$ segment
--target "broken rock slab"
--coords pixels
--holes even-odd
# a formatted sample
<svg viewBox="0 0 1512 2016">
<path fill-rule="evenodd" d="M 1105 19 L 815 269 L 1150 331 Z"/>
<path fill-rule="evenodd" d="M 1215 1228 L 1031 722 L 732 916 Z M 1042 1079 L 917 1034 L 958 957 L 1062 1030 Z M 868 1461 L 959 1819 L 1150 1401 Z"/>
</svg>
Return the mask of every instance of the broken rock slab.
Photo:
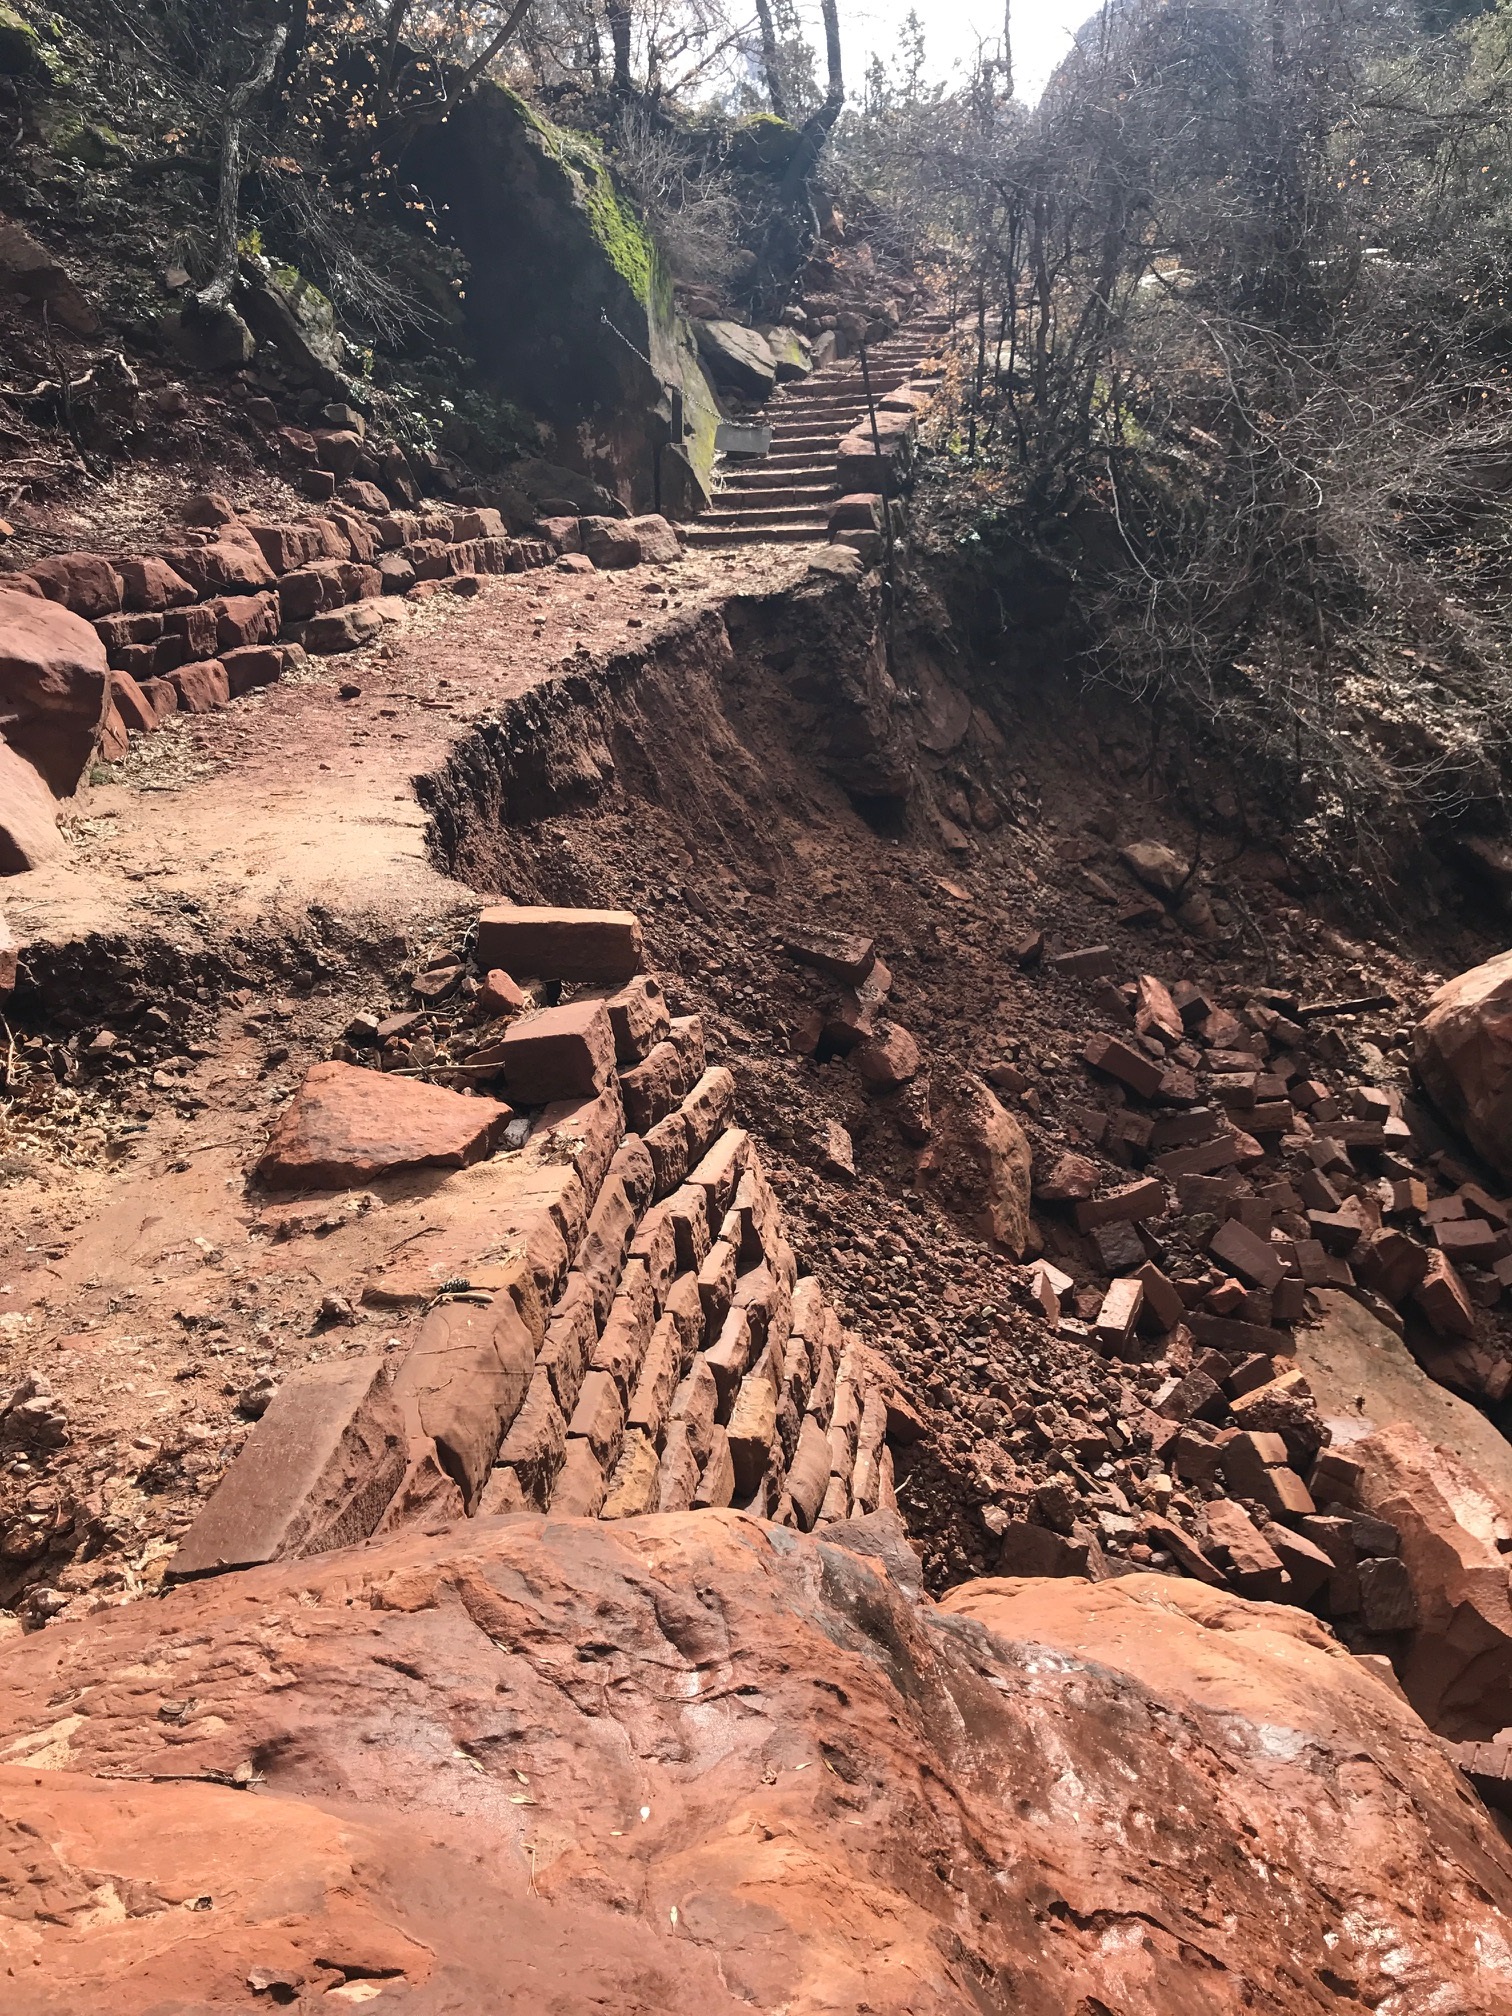
<svg viewBox="0 0 1512 2016">
<path fill-rule="evenodd" d="M 373 1534 L 407 1467 L 406 1439 L 384 1359 L 375 1355 L 303 1366 L 286 1378 L 239 1457 L 194 1522 L 168 1567 L 169 1580 L 180 1581 L 351 1545 Z"/>
<path fill-rule="evenodd" d="M 1350 1294 L 1327 1288 L 1313 1291 L 1320 1320 L 1292 1332 L 1295 1364 L 1306 1374 L 1334 1450 L 1352 1457 L 1355 1443 L 1397 1422 L 1409 1423 L 1430 1443 L 1448 1445 L 1488 1491 L 1512 1503 L 1512 1445 L 1481 1411 L 1428 1376 L 1399 1337 Z"/>
<path fill-rule="evenodd" d="M 1512 1501 L 1487 1487 L 1449 1447 L 1432 1443 L 1411 1424 L 1401 1420 L 1351 1445 L 1350 1454 L 1361 1467 L 1357 1496 L 1360 1508 L 1395 1527 L 1419 1622 L 1396 1669 L 1407 1698 L 1436 1733 L 1453 1741 L 1485 1741 L 1512 1723 L 1512 1597 L 1509 1593 L 1508 1558 L 1512 1550 Z"/>
<path fill-rule="evenodd" d="M 508 1105 L 336 1061 L 315 1064 L 280 1117 L 254 1170 L 256 1179 L 270 1188 L 338 1189 L 397 1170 L 427 1166 L 460 1168 L 492 1154 L 513 1114 Z"/>
<path fill-rule="evenodd" d="M 482 911 L 477 928 L 476 960 L 482 970 L 500 966 L 511 974 L 566 981 L 625 983 L 640 970 L 643 947 L 639 919 L 631 912 L 562 909 L 545 906 L 496 905 Z"/>
</svg>

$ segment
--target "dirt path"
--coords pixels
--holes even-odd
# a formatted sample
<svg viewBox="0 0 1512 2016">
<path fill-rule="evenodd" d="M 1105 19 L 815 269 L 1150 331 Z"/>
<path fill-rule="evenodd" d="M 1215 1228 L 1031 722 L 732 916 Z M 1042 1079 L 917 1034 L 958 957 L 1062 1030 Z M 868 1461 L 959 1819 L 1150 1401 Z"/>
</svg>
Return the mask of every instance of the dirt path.
<svg viewBox="0 0 1512 2016">
<path fill-rule="evenodd" d="M 758 549 L 748 554 L 707 556 L 666 569 L 580 575 L 544 571 L 485 579 L 478 598 L 463 604 L 444 594 L 418 606 L 399 603 L 383 639 L 363 652 L 321 661 L 210 716 L 174 716 L 156 736 L 140 738 L 109 781 L 86 788 L 70 826 L 76 846 L 57 864 L 6 883 L 5 910 L 18 939 L 63 944 L 86 935 L 149 932 L 192 945 L 206 920 L 219 930 L 286 925 L 317 903 L 344 916 L 405 929 L 454 906 L 459 892 L 426 858 L 426 816 L 416 799 L 413 779 L 436 768 L 467 729 L 535 684 L 556 678 L 575 655 L 611 653 L 651 642 L 666 625 L 741 590 L 772 589 L 807 572 L 807 552 Z"/>
<path fill-rule="evenodd" d="M 36 1065 L 0 1128 L 0 1387 L 37 1377 L 55 1397 L 69 1445 L 61 1463 L 10 1453 L 0 1474 L 0 1605 L 55 1543 L 92 1557 L 65 1570 L 60 1593 L 110 1601 L 154 1583 L 178 1533 L 251 1427 L 235 1403 L 249 1385 L 314 1356 L 386 1345 L 394 1320 L 355 1306 L 372 1257 L 425 1230 L 425 1179 L 332 1207 L 284 1238 L 245 1193 L 245 1172 L 273 1113 L 340 1033 L 362 994 L 363 951 L 378 964 L 456 932 L 478 899 L 432 861 L 414 779 L 436 770 L 479 721 L 575 664 L 653 643 L 670 626 L 741 591 L 773 590 L 805 575 L 810 556 L 795 550 L 693 559 L 673 568 L 587 576 L 549 572 L 489 579 L 470 602 L 443 596 L 404 611 L 368 651 L 323 662 L 210 716 L 179 716 L 79 798 L 63 862 L 6 884 L 6 911 L 16 936 L 81 969 L 80 1007 L 107 970 L 131 972 L 141 946 L 173 949 L 186 963 L 145 959 L 164 979 L 112 1018 L 90 999 L 83 1063 L 55 1076 L 56 1049 L 34 1038 Z M 266 947 L 230 994 L 183 979 L 197 952 L 234 942 Z M 356 956 L 309 951 L 312 915 Z"/>
</svg>

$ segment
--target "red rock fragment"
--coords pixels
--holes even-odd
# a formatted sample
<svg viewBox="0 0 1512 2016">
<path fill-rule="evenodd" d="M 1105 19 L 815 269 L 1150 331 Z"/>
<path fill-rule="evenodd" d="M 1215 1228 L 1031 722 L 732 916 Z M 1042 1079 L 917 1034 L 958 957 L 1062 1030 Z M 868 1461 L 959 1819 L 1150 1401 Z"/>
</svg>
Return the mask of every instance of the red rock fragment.
<svg viewBox="0 0 1512 2016">
<path fill-rule="evenodd" d="M 331 1189 L 364 1182 L 396 1169 L 423 1166 L 461 1167 L 491 1153 L 512 1115 L 509 1106 L 332 1060 L 314 1065 L 278 1120 L 254 1173 L 268 1187 Z"/>
</svg>

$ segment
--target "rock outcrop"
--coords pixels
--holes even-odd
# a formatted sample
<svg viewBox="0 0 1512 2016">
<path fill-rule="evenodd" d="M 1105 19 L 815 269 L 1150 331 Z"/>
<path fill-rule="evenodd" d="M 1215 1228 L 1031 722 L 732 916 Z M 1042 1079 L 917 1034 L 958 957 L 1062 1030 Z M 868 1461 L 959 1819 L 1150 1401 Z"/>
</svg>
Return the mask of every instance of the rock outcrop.
<svg viewBox="0 0 1512 2016">
<path fill-rule="evenodd" d="M 56 803 L 36 768 L 0 739 L 0 876 L 19 873 L 40 866 L 61 851 L 63 843 L 57 827 Z"/>
<path fill-rule="evenodd" d="M 984 2008 L 1152 2016 L 1375 2010 L 1493 2016 L 1512 1999 L 1512 1852 L 1403 1700 L 1305 1617 L 1164 1579 L 968 1585 L 939 1610 L 918 1596 L 917 1570 L 895 1522 L 865 1519 L 820 1540 L 721 1511 L 625 1521 L 490 1519 L 190 1587 L 13 1643 L 0 1708 L 6 1902 L 0 1932 L 10 2016 L 109 2016 L 372 1998 L 407 2007 L 728 2016 L 750 2009 L 967 2016 Z"/>
<path fill-rule="evenodd" d="M 1431 1443 L 1407 1422 L 1398 1422 L 1351 1446 L 1362 1473 L 1357 1495 L 1361 1509 L 1395 1527 L 1420 1617 L 1398 1667 L 1406 1696 L 1439 1734 L 1456 1741 L 1484 1741 L 1512 1723 L 1512 1596 L 1509 1592 L 1508 1558 L 1512 1551 L 1512 1503 L 1495 1492 L 1449 1448 Z"/>
<path fill-rule="evenodd" d="M 35 767 L 56 797 L 74 792 L 93 754 L 109 705 L 106 650 L 90 624 L 55 601 L 0 587 L 0 736 Z"/>
<path fill-rule="evenodd" d="M 707 504 L 719 414 L 689 326 L 676 312 L 670 279 L 645 228 L 618 190 L 596 145 L 584 135 L 552 124 L 510 91 L 489 82 L 467 97 L 447 121 L 420 134 L 406 156 L 407 170 L 427 197 L 446 206 L 449 232 L 471 262 L 465 312 L 479 358 L 576 445 L 582 428 L 594 438 L 594 473 L 630 507 L 688 515 Z"/>
<path fill-rule="evenodd" d="M 1504 1175 L 1512 1176 L 1512 952 L 1505 953 L 1452 979 L 1433 996 L 1414 1034 L 1414 1062 L 1419 1076 L 1440 1109 L 1482 1156 Z"/>
</svg>

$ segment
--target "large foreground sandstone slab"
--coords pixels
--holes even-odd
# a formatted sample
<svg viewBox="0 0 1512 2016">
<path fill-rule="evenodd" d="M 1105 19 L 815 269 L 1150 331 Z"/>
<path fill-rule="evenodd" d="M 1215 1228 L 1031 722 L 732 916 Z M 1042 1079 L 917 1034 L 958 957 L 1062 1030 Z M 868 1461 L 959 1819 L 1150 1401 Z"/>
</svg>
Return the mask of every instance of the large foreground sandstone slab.
<svg viewBox="0 0 1512 2016">
<path fill-rule="evenodd" d="M 463 1167 L 492 1152 L 511 1116 L 511 1109 L 499 1103 L 333 1060 L 313 1066 L 275 1126 L 255 1173 L 270 1188 L 342 1188 L 396 1170 L 426 1166 Z"/>
<path fill-rule="evenodd" d="M 890 1522 L 835 1527 L 825 1542 L 711 1510 L 604 1523 L 519 1517 L 476 1522 L 207 1583 L 15 1642 L 0 1695 L 0 1963 L 7 2016 L 146 2016 L 147 2011 L 343 2007 L 359 1993 L 394 2011 L 570 2016 L 841 2016 L 1103 2016 L 1358 2016 L 1492 2016 L 1512 2005 L 1512 1852 L 1409 1708 L 1305 1616 L 1164 1579 L 977 1585 L 939 1611 L 923 1600 Z"/>
</svg>

